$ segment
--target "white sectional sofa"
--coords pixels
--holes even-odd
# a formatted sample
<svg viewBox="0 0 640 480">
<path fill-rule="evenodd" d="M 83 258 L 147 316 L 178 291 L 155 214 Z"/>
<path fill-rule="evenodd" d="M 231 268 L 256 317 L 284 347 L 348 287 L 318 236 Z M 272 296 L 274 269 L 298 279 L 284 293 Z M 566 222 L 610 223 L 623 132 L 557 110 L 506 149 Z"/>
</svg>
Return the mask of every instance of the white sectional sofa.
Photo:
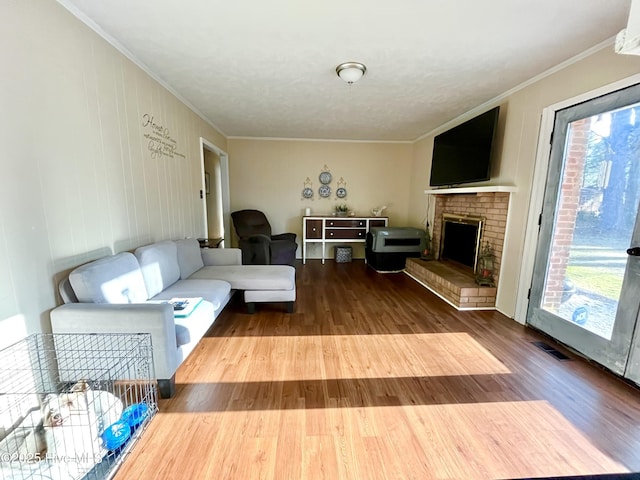
<svg viewBox="0 0 640 480">
<path fill-rule="evenodd" d="M 175 372 L 211 326 L 236 290 L 242 290 L 250 313 L 254 311 L 256 302 L 286 302 L 288 312 L 292 312 L 296 296 L 295 269 L 287 265 L 242 265 L 240 249 L 201 249 L 196 239 L 164 241 L 138 248 L 134 253 L 124 252 L 96 260 L 73 270 L 59 287 L 65 304 L 51 311 L 52 333 L 151 333 L 152 339 L 155 371 L 161 396 L 165 398 L 172 396 L 175 390 Z M 167 301 L 173 298 L 191 298 L 202 297 L 203 301 L 186 317 L 181 317 Z"/>
</svg>

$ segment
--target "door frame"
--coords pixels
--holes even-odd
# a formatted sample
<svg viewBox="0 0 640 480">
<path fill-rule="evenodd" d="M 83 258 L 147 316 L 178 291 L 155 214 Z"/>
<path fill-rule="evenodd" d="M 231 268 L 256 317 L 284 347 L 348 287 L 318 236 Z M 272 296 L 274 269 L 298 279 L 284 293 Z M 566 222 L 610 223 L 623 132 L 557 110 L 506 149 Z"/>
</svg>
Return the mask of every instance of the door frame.
<svg viewBox="0 0 640 480">
<path fill-rule="evenodd" d="M 527 325 L 544 332 L 574 350 L 619 375 L 623 375 L 627 366 L 637 321 L 640 295 L 640 260 L 624 254 L 626 249 L 640 242 L 640 214 L 637 204 L 624 205 L 624 214 L 633 214 L 633 227 L 624 226 L 624 244 L 617 245 L 617 252 L 624 261 L 624 268 L 617 272 L 622 283 L 617 298 L 615 313 L 606 316 L 614 320 L 608 337 L 571 317 L 579 310 L 574 310 L 579 304 L 561 314 L 563 300 L 559 298 L 561 291 L 556 286 L 547 291 L 547 282 L 558 282 L 558 274 L 565 280 L 571 276 L 569 272 L 576 245 L 582 245 L 579 241 L 580 216 L 579 211 L 582 200 L 583 182 L 588 162 L 588 142 L 591 137 L 592 123 L 602 115 L 622 111 L 626 113 L 628 121 L 631 110 L 636 111 L 640 101 L 640 83 L 630 86 L 560 110 L 556 114 L 543 209 L 543 214 L 538 237 L 538 246 L 535 258 Z M 588 309 L 598 310 L 599 301 L 585 298 L 584 303 Z M 568 188 L 569 198 L 579 193 L 580 203 L 565 198 L 565 184 Z M 562 219 L 563 215 L 573 219 L 568 229 Z M 608 158 L 607 153 L 601 152 L 596 158 L 601 162 Z M 552 267 L 557 255 L 562 256 L 566 260 Z M 558 246 L 557 239 L 563 246 L 565 240 L 570 240 L 569 247 Z M 623 208 L 622 195 L 614 200 Z M 585 149 L 577 153 L 572 153 L 575 146 Z M 573 136 L 574 127 L 583 135 Z M 562 234 L 571 230 L 569 239 Z M 605 232 L 601 239 L 607 238 L 609 232 Z M 618 134 L 624 134 L 620 124 Z M 626 156 L 622 161 L 626 162 L 630 157 Z M 618 174 L 627 176 L 624 171 Z M 589 232 L 595 233 L 595 228 Z"/>
<path fill-rule="evenodd" d="M 530 199 L 526 225 L 521 268 L 519 276 L 514 319 L 519 323 L 526 324 L 526 319 L 529 302 L 529 291 L 532 284 L 534 263 L 538 242 L 539 220 L 542 210 L 551 150 L 551 139 L 554 126 L 556 112 L 579 103 L 640 83 L 640 73 L 554 104 L 544 108 L 542 112 Z"/>
<path fill-rule="evenodd" d="M 221 192 L 222 202 L 223 217 L 224 239 L 220 246 L 224 247 L 226 242 L 228 246 L 230 239 L 230 193 L 229 170 L 229 161 L 228 154 L 215 145 L 204 138 L 200 136 L 200 153 L 201 159 L 200 163 L 201 175 L 201 199 L 203 219 L 203 234 L 206 238 L 208 235 L 207 209 L 205 189 L 205 170 L 204 163 L 205 149 L 214 152 L 220 159 Z"/>
</svg>

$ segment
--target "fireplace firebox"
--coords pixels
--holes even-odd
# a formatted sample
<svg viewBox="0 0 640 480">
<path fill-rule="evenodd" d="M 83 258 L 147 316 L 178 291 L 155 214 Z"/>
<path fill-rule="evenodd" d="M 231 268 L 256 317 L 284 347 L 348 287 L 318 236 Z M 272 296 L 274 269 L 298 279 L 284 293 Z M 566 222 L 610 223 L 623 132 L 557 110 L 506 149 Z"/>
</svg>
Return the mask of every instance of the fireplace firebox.
<svg viewBox="0 0 640 480">
<path fill-rule="evenodd" d="M 442 216 L 442 232 L 440 246 L 440 261 L 450 260 L 468 268 L 474 272 L 476 271 L 483 223 L 483 218 L 474 216 L 466 216 L 444 213 Z"/>
</svg>

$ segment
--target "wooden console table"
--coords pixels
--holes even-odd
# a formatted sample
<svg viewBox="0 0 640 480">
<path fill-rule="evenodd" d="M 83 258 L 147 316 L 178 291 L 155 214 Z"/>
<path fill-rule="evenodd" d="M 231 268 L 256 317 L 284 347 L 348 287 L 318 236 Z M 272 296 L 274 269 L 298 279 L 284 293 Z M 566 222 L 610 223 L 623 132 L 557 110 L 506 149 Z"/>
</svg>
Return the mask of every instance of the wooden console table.
<svg viewBox="0 0 640 480">
<path fill-rule="evenodd" d="M 306 263 L 307 247 L 309 243 L 319 243 L 322 247 L 322 262 L 324 265 L 325 259 L 325 247 L 327 243 L 366 243 L 366 235 L 371 227 L 385 227 L 388 223 L 388 217 L 340 217 L 328 215 L 324 216 L 303 216 L 303 233 L 302 256 L 303 264 Z"/>
</svg>

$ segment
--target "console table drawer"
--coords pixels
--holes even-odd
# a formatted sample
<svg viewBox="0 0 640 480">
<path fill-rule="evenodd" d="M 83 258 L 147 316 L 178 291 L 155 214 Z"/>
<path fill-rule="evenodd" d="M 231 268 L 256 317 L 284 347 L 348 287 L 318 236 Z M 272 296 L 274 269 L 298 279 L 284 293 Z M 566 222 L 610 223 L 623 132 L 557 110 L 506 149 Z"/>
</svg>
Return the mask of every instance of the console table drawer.
<svg viewBox="0 0 640 480">
<path fill-rule="evenodd" d="M 325 239 L 366 239 L 366 232 L 364 229 L 350 228 L 327 228 L 325 232 Z"/>
<path fill-rule="evenodd" d="M 311 239 L 322 239 L 322 220 L 316 220 L 306 219 L 306 238 Z"/>
<path fill-rule="evenodd" d="M 308 248 L 320 249 L 321 254 L 321 258 L 323 265 L 325 262 L 327 247 L 334 246 L 344 243 L 356 243 L 364 246 L 368 232 L 371 227 L 387 227 L 388 217 L 363 217 L 359 216 L 349 217 L 338 217 L 335 215 L 304 215 L 302 218 L 302 228 L 303 232 L 302 247 L 302 262 L 306 264 L 307 252 Z"/>
<path fill-rule="evenodd" d="M 360 219 L 361 220 L 347 219 L 330 219 L 326 221 L 326 227 L 338 227 L 342 228 L 355 227 L 366 227 L 366 220 Z"/>
</svg>

